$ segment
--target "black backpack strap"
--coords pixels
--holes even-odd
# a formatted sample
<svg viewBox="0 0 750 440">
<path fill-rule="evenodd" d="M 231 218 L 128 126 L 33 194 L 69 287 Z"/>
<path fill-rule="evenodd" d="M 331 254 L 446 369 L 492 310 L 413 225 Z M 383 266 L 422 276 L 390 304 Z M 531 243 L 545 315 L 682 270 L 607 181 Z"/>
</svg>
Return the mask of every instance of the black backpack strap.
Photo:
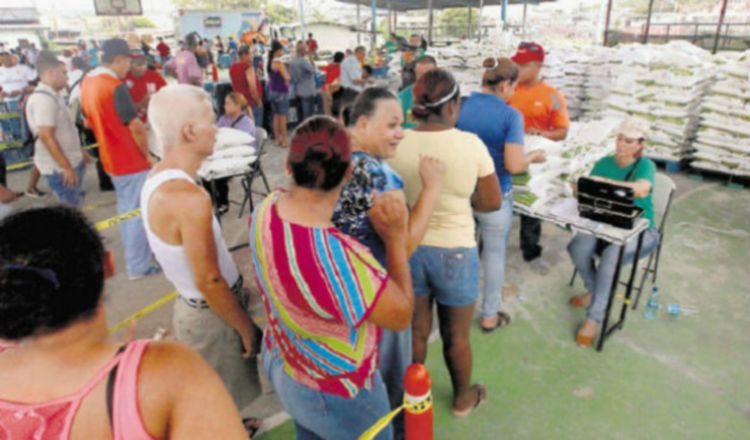
<svg viewBox="0 0 750 440">
<path fill-rule="evenodd" d="M 243 112 L 241 115 L 234 120 L 230 126 L 230 128 L 233 128 L 246 116 Z"/>
<path fill-rule="evenodd" d="M 113 405 L 114 389 L 116 378 L 117 372 L 119 367 L 119 363 L 112 368 L 109 374 L 106 386 L 106 396 L 107 412 L 111 428 L 113 429 Z M 128 345 L 122 345 L 118 350 L 114 357 L 116 357 L 123 353 L 127 346 Z"/>
<path fill-rule="evenodd" d="M 640 164 L 641 158 L 639 157 L 635 162 L 632 167 L 628 173 L 625 177 L 624 182 L 629 182 L 632 177 Z"/>
</svg>

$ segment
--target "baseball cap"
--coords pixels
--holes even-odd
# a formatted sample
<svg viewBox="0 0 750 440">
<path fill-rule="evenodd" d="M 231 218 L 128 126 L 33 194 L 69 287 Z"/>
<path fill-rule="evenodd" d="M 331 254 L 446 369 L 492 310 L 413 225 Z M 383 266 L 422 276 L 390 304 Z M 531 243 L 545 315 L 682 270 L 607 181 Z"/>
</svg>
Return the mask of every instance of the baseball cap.
<svg viewBox="0 0 750 440">
<path fill-rule="evenodd" d="M 521 42 L 519 45 L 516 53 L 510 59 L 517 64 L 521 65 L 533 62 L 543 62 L 545 56 L 543 47 L 535 42 Z"/>
<path fill-rule="evenodd" d="M 122 39 L 118 38 L 113 38 L 104 41 L 101 46 L 102 54 L 102 58 L 107 59 L 112 59 L 117 56 L 130 56 L 131 50 L 126 41 Z"/>
<path fill-rule="evenodd" d="M 629 117 L 623 121 L 618 127 L 616 131 L 618 135 L 622 135 L 628 138 L 635 139 L 644 139 L 648 137 L 650 133 L 650 125 L 646 120 L 635 117 Z"/>
<path fill-rule="evenodd" d="M 141 61 L 145 60 L 145 54 L 142 50 L 136 49 L 132 49 L 129 53 L 129 57 L 134 61 L 139 60 L 137 61 Z"/>
</svg>

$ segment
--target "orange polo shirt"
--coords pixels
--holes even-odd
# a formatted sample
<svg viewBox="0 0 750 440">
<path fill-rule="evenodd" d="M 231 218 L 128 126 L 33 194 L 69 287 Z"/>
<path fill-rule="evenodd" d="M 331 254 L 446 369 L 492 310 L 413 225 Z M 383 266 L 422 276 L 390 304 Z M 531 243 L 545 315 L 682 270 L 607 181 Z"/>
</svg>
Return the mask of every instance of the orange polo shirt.
<svg viewBox="0 0 750 440">
<path fill-rule="evenodd" d="M 562 94 L 554 88 L 543 81 L 541 81 L 534 86 L 528 87 L 520 84 L 516 86 L 515 92 L 509 102 L 511 106 L 521 112 L 524 117 L 525 125 L 525 129 L 527 132 L 532 128 L 545 131 L 569 127 L 570 123 L 566 102 Z"/>
</svg>

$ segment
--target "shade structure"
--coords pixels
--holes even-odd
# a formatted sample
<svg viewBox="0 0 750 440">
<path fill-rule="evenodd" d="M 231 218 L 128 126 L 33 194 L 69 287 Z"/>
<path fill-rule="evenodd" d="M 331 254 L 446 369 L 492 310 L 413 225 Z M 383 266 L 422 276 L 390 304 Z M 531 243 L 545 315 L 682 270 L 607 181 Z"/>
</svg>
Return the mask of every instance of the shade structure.
<svg viewBox="0 0 750 440">
<path fill-rule="evenodd" d="M 389 5 L 391 10 L 398 11 L 424 10 L 428 9 L 428 0 L 376 0 L 377 9 L 388 9 Z M 433 9 L 439 9 L 466 7 L 495 6 L 504 4 L 502 0 L 433 0 Z M 516 4 L 537 4 L 551 2 L 556 0 L 507 0 L 507 4 L 513 5 Z M 338 0 L 339 2 L 356 5 L 357 4 L 371 6 L 371 0 Z"/>
</svg>

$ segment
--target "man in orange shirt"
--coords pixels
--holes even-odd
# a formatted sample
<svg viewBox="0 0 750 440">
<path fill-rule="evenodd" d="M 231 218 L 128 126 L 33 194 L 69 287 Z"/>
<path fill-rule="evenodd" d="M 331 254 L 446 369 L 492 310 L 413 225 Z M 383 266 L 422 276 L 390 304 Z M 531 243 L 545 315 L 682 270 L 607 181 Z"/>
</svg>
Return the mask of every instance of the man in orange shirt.
<svg viewBox="0 0 750 440">
<path fill-rule="evenodd" d="M 130 70 L 130 50 L 125 40 L 115 38 L 105 41 L 102 45 L 101 66 L 90 72 L 84 79 L 81 86 L 81 109 L 86 118 L 86 123 L 93 131 L 99 146 L 100 159 L 104 169 L 111 177 L 116 192 L 118 215 L 140 208 L 140 192 L 150 169 L 146 129 L 138 114 L 127 87 L 122 81 Z M 123 222 L 119 226 L 125 251 L 125 260 L 128 277 L 133 280 L 159 272 L 158 266 L 152 265 L 152 255 L 141 218 L 137 217 Z"/>
<path fill-rule="evenodd" d="M 523 42 L 519 46 L 516 54 L 511 58 L 519 67 L 519 73 L 518 84 L 510 101 L 510 105 L 522 113 L 524 117 L 526 134 L 537 135 L 556 141 L 565 140 L 570 122 L 564 97 L 560 92 L 542 80 L 540 74 L 544 61 L 544 49 L 538 44 L 531 42 Z M 539 243 L 541 236 L 541 220 L 521 215 L 520 237 L 522 253 L 525 261 L 529 262 L 534 270 L 543 275 L 549 272 L 549 265 L 542 257 L 542 248 Z"/>
</svg>

